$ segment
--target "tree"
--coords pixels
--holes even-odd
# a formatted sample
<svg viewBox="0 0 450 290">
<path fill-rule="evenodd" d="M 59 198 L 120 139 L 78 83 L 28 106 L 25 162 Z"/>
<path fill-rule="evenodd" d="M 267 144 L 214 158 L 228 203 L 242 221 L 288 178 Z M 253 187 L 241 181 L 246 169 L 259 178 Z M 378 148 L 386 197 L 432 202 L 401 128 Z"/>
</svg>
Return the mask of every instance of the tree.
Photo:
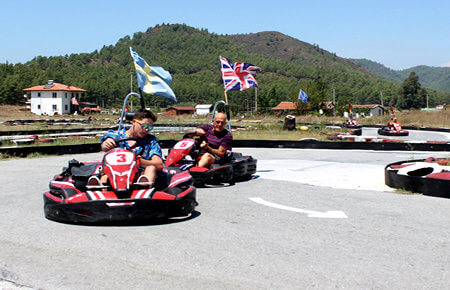
<svg viewBox="0 0 450 290">
<path fill-rule="evenodd" d="M 415 72 L 411 72 L 409 76 L 403 81 L 400 92 L 401 96 L 397 105 L 402 109 L 419 108 L 424 107 L 426 100 L 426 90 L 421 88 L 421 85 L 419 81 L 419 76 Z"/>
</svg>

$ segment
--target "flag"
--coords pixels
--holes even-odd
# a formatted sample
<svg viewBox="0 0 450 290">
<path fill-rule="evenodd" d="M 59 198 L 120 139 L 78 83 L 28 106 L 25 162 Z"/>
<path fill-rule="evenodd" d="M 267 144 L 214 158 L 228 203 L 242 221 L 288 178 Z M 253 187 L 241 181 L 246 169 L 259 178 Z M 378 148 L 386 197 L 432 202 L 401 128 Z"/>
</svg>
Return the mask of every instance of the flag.
<svg viewBox="0 0 450 290">
<path fill-rule="evenodd" d="M 260 68 L 251 64 L 247 63 L 237 62 L 233 64 L 228 58 L 220 57 L 222 75 L 224 86 L 225 91 L 234 90 L 238 90 L 242 91 L 247 89 L 251 87 L 256 87 L 259 85 L 256 81 L 254 76 L 256 72 L 260 70 Z"/>
<path fill-rule="evenodd" d="M 298 99 L 305 103 L 307 103 L 308 97 L 308 96 L 304 91 L 300 89 Z"/>
<path fill-rule="evenodd" d="M 353 106 L 349 105 L 349 113 L 352 114 L 352 107 Z"/>
<path fill-rule="evenodd" d="M 172 78 L 169 72 L 165 70 L 161 67 L 155 66 L 149 66 L 144 59 L 140 57 L 134 49 L 130 46 L 130 52 L 133 59 L 136 70 L 137 78 L 138 85 L 143 93 L 158 95 L 169 99 L 176 103 L 177 101 L 176 97 L 170 86 L 172 82 Z"/>
</svg>

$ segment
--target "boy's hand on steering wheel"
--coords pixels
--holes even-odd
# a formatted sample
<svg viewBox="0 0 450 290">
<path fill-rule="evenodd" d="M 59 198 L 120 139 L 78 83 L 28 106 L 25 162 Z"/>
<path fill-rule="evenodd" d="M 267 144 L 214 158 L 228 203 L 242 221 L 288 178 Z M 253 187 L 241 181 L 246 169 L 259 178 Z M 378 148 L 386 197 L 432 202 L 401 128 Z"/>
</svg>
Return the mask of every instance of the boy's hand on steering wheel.
<svg viewBox="0 0 450 290">
<path fill-rule="evenodd" d="M 111 138 L 107 138 L 102 144 L 101 146 L 104 151 L 108 151 L 116 147 L 116 142 Z"/>
</svg>

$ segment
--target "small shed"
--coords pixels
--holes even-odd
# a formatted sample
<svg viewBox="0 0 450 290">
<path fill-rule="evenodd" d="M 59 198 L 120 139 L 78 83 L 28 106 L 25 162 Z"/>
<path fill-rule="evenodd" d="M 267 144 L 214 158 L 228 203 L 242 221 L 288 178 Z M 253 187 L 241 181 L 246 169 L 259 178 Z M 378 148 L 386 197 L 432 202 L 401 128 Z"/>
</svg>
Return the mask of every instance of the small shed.
<svg viewBox="0 0 450 290">
<path fill-rule="evenodd" d="M 369 109 L 369 115 L 372 116 L 380 116 L 384 115 L 384 108 L 379 104 L 369 104 L 367 105 L 353 105 L 352 107 L 355 112 L 358 112 L 358 109 Z"/>
<path fill-rule="evenodd" d="M 197 110 L 193 107 L 180 107 L 176 106 L 178 107 L 170 107 L 166 109 L 166 115 L 171 116 L 172 116 L 187 114 L 191 115 Z"/>
<path fill-rule="evenodd" d="M 211 109 L 213 105 L 211 104 L 199 104 L 195 106 L 196 112 L 196 114 L 200 116 L 204 116 L 208 115 L 211 111 Z"/>
</svg>

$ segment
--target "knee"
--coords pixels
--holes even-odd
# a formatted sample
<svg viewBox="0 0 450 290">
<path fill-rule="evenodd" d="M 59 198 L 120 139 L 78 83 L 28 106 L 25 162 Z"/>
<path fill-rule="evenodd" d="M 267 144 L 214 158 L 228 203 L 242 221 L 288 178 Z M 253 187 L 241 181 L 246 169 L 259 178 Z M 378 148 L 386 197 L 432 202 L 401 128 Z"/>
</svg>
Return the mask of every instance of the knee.
<svg viewBox="0 0 450 290">
<path fill-rule="evenodd" d="M 147 166 L 144 171 L 144 174 L 148 175 L 149 174 L 156 174 L 156 170 L 157 171 L 155 166 L 149 165 L 151 166 Z"/>
<path fill-rule="evenodd" d="M 205 159 L 211 162 L 214 162 L 215 161 L 215 157 L 211 154 L 210 153 L 206 153 L 203 155 Z"/>
</svg>

